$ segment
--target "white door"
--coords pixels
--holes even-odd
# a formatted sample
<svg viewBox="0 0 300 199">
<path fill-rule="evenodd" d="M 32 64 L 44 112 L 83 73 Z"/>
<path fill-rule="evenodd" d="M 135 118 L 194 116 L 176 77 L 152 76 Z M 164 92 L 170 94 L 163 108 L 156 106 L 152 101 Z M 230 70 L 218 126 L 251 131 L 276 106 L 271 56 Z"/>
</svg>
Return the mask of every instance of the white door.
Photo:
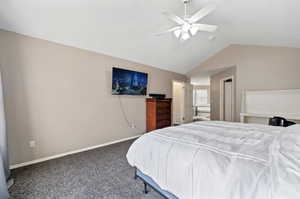
<svg viewBox="0 0 300 199">
<path fill-rule="evenodd" d="M 173 124 L 180 124 L 184 123 L 184 84 L 183 82 L 179 82 L 173 81 L 173 117 L 172 115 L 173 120 Z"/>
<path fill-rule="evenodd" d="M 232 99 L 233 93 L 232 81 L 231 79 L 224 81 L 224 120 L 227 121 L 234 121 L 232 120 L 233 116 L 233 111 L 232 113 L 233 103 Z"/>
<path fill-rule="evenodd" d="M 185 105 L 184 111 L 184 115 L 185 123 L 188 123 L 193 121 L 193 86 L 191 84 L 187 83 L 185 83 L 184 90 L 185 95 L 184 100 L 185 98 L 185 102 L 184 107 Z"/>
</svg>

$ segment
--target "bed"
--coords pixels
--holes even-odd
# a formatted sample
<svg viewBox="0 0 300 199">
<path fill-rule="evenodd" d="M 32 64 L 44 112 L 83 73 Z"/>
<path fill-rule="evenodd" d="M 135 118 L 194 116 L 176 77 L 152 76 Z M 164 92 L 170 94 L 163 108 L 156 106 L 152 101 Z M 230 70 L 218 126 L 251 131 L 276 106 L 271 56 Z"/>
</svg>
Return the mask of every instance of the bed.
<svg viewBox="0 0 300 199">
<path fill-rule="evenodd" d="M 300 129 L 299 125 L 292 126 L 287 128 L 266 126 L 267 125 L 234 123 L 217 121 L 204 121 L 161 129 L 143 135 L 132 144 L 127 154 L 127 159 L 130 165 L 136 168 L 136 177 L 144 181 L 145 185 L 149 185 L 166 198 L 171 199 L 288 199 L 300 198 Z"/>
</svg>

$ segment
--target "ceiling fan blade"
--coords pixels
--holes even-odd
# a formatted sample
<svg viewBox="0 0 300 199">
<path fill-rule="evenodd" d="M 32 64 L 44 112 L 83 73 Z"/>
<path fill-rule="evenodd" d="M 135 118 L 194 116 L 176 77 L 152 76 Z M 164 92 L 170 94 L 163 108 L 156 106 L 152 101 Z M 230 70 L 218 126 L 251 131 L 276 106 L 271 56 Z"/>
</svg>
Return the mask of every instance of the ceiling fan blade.
<svg viewBox="0 0 300 199">
<path fill-rule="evenodd" d="M 201 24 L 192 24 L 193 27 L 198 28 L 198 31 L 213 32 L 215 32 L 218 28 L 219 27 L 215 25 Z"/>
<path fill-rule="evenodd" d="M 154 34 L 158 36 L 164 34 L 175 31 L 181 29 L 181 27 L 179 26 L 175 26 L 177 27 L 174 27 L 162 32 L 156 33 Z"/>
<path fill-rule="evenodd" d="M 179 25 L 185 24 L 186 23 L 183 19 L 179 17 L 174 14 L 168 12 L 164 12 L 162 13 L 172 21 L 178 24 Z"/>
<path fill-rule="evenodd" d="M 194 23 L 198 21 L 206 16 L 216 9 L 216 6 L 214 5 L 210 5 L 206 7 L 205 7 L 197 12 L 189 18 L 189 22 L 192 23 Z"/>
</svg>

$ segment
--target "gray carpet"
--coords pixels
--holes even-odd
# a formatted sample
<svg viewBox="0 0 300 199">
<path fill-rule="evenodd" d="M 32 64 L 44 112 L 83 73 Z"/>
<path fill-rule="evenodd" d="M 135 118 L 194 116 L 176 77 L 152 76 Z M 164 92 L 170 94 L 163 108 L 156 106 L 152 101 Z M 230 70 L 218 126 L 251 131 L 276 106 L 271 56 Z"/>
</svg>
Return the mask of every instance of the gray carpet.
<svg viewBox="0 0 300 199">
<path fill-rule="evenodd" d="M 162 199 L 161 196 L 152 190 L 147 195 L 143 194 L 143 185 L 141 181 L 134 179 L 134 169 L 129 166 L 125 157 L 128 149 L 132 141 L 125 142 L 85 152 L 80 153 L 53 160 L 22 168 L 16 169 L 12 171 L 12 176 L 15 180 L 15 184 L 10 190 L 11 198 L 18 199 L 128 199 Z"/>
</svg>

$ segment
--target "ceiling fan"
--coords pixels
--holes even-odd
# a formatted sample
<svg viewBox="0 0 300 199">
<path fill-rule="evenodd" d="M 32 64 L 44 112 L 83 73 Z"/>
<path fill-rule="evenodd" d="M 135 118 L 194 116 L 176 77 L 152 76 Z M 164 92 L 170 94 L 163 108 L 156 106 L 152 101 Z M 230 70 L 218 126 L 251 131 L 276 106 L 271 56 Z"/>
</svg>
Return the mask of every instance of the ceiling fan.
<svg viewBox="0 0 300 199">
<path fill-rule="evenodd" d="M 161 32 L 155 35 L 161 35 L 167 33 L 173 32 L 173 33 L 176 37 L 177 38 L 183 41 L 187 40 L 198 33 L 198 31 L 201 31 L 213 33 L 217 30 L 218 26 L 198 23 L 198 22 L 209 14 L 216 9 L 216 5 L 210 5 L 203 8 L 194 14 L 190 16 L 188 13 L 188 6 L 191 2 L 191 0 L 183 0 L 184 6 L 184 16 L 180 17 L 174 14 L 167 12 L 163 12 L 164 15 L 169 19 L 177 24 L 177 26 L 171 28 L 163 32 Z M 209 39 L 211 40 L 215 38 L 215 36 L 210 36 Z"/>
</svg>

